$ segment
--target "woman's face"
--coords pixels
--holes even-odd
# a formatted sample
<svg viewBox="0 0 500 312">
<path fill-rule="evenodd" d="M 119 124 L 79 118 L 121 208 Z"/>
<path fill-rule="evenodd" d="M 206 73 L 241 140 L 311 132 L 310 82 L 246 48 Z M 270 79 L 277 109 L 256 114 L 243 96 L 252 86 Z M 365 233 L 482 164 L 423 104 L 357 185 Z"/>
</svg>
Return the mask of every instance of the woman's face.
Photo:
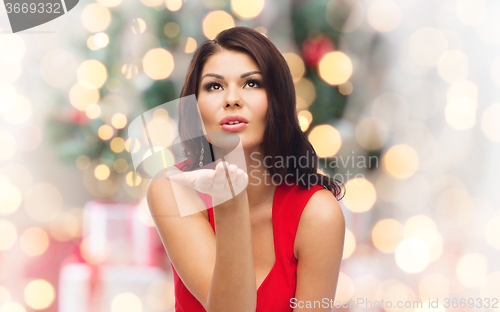
<svg viewBox="0 0 500 312">
<path fill-rule="evenodd" d="M 197 100 L 199 108 L 207 133 L 214 132 L 231 132 L 237 134 L 241 139 L 243 148 L 250 148 L 262 144 L 266 123 L 266 118 L 268 106 L 267 96 L 262 75 L 259 68 L 250 56 L 244 53 L 223 50 L 211 56 L 206 62 L 202 71 Z"/>
</svg>

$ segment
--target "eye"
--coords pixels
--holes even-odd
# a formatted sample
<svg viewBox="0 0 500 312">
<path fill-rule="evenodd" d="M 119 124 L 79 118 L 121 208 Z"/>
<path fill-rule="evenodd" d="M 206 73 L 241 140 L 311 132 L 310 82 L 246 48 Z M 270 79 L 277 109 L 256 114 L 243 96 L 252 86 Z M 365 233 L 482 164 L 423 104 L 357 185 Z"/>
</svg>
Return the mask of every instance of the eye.
<svg viewBox="0 0 500 312">
<path fill-rule="evenodd" d="M 251 88 L 257 88 L 262 86 L 260 85 L 262 85 L 260 81 L 252 79 L 253 80 L 248 80 L 245 84 Z"/>
<path fill-rule="evenodd" d="M 222 88 L 222 87 L 219 83 L 215 82 L 208 82 L 204 87 L 205 90 L 208 91 L 212 91 L 221 90 Z"/>
</svg>

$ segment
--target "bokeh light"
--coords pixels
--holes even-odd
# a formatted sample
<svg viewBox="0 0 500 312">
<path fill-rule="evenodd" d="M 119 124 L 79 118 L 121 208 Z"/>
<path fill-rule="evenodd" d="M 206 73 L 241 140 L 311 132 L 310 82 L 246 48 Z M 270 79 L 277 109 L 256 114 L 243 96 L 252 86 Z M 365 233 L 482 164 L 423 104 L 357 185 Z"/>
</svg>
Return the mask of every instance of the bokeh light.
<svg viewBox="0 0 500 312">
<path fill-rule="evenodd" d="M 383 155 L 382 160 L 384 170 L 389 174 L 394 177 L 400 179 L 405 179 L 411 177 L 417 170 L 419 166 L 419 158 L 417 153 L 414 148 L 406 144 L 399 144 L 393 146 Z"/>
<path fill-rule="evenodd" d="M 144 33 L 147 27 L 147 25 L 145 21 L 141 18 L 136 18 L 132 20 L 132 24 L 131 28 L 133 33 L 136 34 L 140 34 Z"/>
<path fill-rule="evenodd" d="M 345 205 L 349 210 L 353 212 L 358 213 L 364 212 L 370 210 L 373 206 L 377 198 L 375 188 L 371 182 L 362 177 L 351 179 L 345 183 L 345 188 L 349 190 L 344 196 L 343 201 Z"/>
<path fill-rule="evenodd" d="M 11 124 L 21 124 L 27 121 L 32 115 L 32 107 L 31 103 L 29 99 L 23 95 L 19 94 L 15 103 L 10 110 L 6 111 L 2 114 L 4 119 Z"/>
<path fill-rule="evenodd" d="M 126 293 L 122 293 L 118 295 L 112 300 L 111 307 L 111 312 L 125 312 L 123 311 L 132 312 L 142 312 L 143 308 L 142 309 L 142 304 L 140 298 L 136 295 L 127 291 Z"/>
<path fill-rule="evenodd" d="M 164 0 L 139 0 L 146 6 L 151 7 L 155 7 L 163 4 L 164 2 Z"/>
<path fill-rule="evenodd" d="M 29 282 L 24 291 L 24 297 L 27 304 L 32 308 L 38 310 L 45 309 L 52 305 L 55 299 L 55 291 L 54 286 L 47 281 L 43 279 L 34 280 Z"/>
<path fill-rule="evenodd" d="M 342 145 L 342 140 L 340 134 L 337 129 L 329 125 L 318 125 L 312 129 L 308 137 L 315 150 L 318 157 L 330 157 L 335 155 L 339 150 Z"/>
<path fill-rule="evenodd" d="M 168 51 L 162 48 L 156 48 L 147 52 L 143 59 L 143 65 L 144 71 L 151 79 L 158 80 L 165 79 L 170 76 L 174 68 L 174 60 L 172 54 Z"/>
<path fill-rule="evenodd" d="M 165 3 L 166 8 L 171 11 L 174 12 L 180 10 L 182 6 L 182 0 L 166 0 Z"/>
<path fill-rule="evenodd" d="M 86 6 L 82 11 L 81 16 L 81 21 L 84 28 L 90 32 L 96 33 L 104 31 L 110 25 L 111 21 L 111 14 L 108 8 L 104 6 L 99 3 L 91 3 Z"/>
<path fill-rule="evenodd" d="M 62 209 L 63 198 L 61 192 L 55 185 L 43 182 L 34 185 L 27 193 L 24 198 L 24 207 L 31 218 L 36 221 L 43 222 L 47 222 L 52 220 L 58 216 Z"/>
<path fill-rule="evenodd" d="M 265 4 L 265 0 L 231 0 L 231 9 L 234 14 L 240 19 L 244 20 L 248 19 L 252 19 L 256 17 L 261 13 L 263 9 Z"/>
<path fill-rule="evenodd" d="M 500 119 L 500 103 L 494 103 L 486 108 L 483 113 L 481 121 L 481 128 L 486 137 L 493 142 L 500 143 L 500 122 L 498 122 Z"/>
<path fill-rule="evenodd" d="M 23 38 L 16 34 L 3 34 L 0 38 L 0 61 L 7 63 L 13 63 L 22 59 L 26 51 L 26 45 Z"/>
<path fill-rule="evenodd" d="M 367 12 L 367 16 L 369 24 L 376 30 L 380 32 L 387 32 L 392 31 L 397 28 L 400 23 L 401 19 L 401 10 L 399 6 L 396 2 L 389 0 L 377 0 L 372 3 Z"/>
<path fill-rule="evenodd" d="M 343 254 L 342 259 L 346 259 L 350 257 L 352 255 L 356 248 L 356 240 L 354 235 L 353 232 L 346 228 L 345 232 L 345 236 Z"/>
<path fill-rule="evenodd" d="M 372 241 L 375 246 L 381 251 L 385 253 L 393 253 L 404 238 L 403 225 L 395 219 L 383 219 L 376 223 L 372 230 Z"/>
<path fill-rule="evenodd" d="M 77 72 L 77 78 L 80 85 L 87 89 L 98 89 L 103 86 L 106 81 L 108 76 L 107 71 L 104 65 L 100 62 L 96 60 L 86 60 L 78 67 Z"/>
<path fill-rule="evenodd" d="M 303 76 L 305 72 L 305 66 L 303 61 L 301 57 L 294 53 L 284 53 L 283 55 L 290 69 L 293 79 L 294 83 L 299 81 Z"/>
<path fill-rule="evenodd" d="M 14 245 L 17 240 L 17 229 L 13 223 L 7 220 L 0 219 L 0 251 L 3 251 L 9 249 Z"/>
<path fill-rule="evenodd" d="M 216 10 L 211 12 L 207 14 L 203 20 L 202 25 L 203 32 L 206 37 L 210 40 L 214 39 L 218 33 L 223 30 L 236 26 L 233 17 L 228 13 L 224 11 L 220 10 Z"/>
<path fill-rule="evenodd" d="M 186 43 L 185 47 L 184 52 L 190 54 L 188 53 L 192 53 L 196 50 L 197 46 L 197 43 L 195 39 L 191 37 L 188 37 L 186 41 Z"/>
<path fill-rule="evenodd" d="M 320 77 L 326 82 L 331 85 L 339 85 L 344 83 L 349 80 L 353 72 L 353 66 L 350 58 L 345 54 L 339 51 L 334 51 L 326 54 L 322 57 L 318 65 L 319 73 Z"/>
<path fill-rule="evenodd" d="M 96 167 L 94 170 L 94 174 L 96 178 L 97 179 L 103 181 L 101 180 L 106 180 L 110 175 L 110 170 L 108 166 L 104 164 L 101 164 L 97 166 Z"/>
<path fill-rule="evenodd" d="M 27 229 L 21 234 L 20 239 L 20 244 L 23 251 L 29 256 L 38 256 L 44 253 L 47 249 L 49 245 L 49 237 L 46 232 L 42 229 L 38 227 L 32 227 Z"/>
<path fill-rule="evenodd" d="M 428 266 L 429 262 L 429 251 L 427 245 L 419 239 L 415 238 L 410 238 L 402 241 L 397 247 L 395 251 L 395 256 L 396 264 L 404 271 L 408 273 L 417 273 L 422 271 Z"/>
<path fill-rule="evenodd" d="M 487 274 L 487 265 L 488 265 L 486 257 L 481 254 L 477 253 L 470 253 L 461 257 L 457 264 L 456 269 L 458 280 L 465 286 L 471 288 L 476 288 L 481 286 L 484 284 Z"/>
<path fill-rule="evenodd" d="M 81 84 L 77 83 L 72 86 L 69 92 L 69 99 L 71 104 L 77 109 L 83 111 L 90 105 L 97 104 L 100 98 L 99 90 L 95 89 L 90 89 L 83 87 Z"/>
</svg>

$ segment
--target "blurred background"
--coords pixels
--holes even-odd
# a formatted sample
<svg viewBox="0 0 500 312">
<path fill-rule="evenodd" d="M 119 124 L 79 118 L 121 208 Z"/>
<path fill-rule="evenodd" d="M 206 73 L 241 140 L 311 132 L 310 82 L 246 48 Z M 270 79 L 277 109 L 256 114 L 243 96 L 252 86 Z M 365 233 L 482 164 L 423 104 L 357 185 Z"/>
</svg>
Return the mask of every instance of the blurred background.
<svg viewBox="0 0 500 312">
<path fill-rule="evenodd" d="M 62 17 L 24 32 L 12 34 L 4 4 L 0 6 L 0 312 L 50 311 L 71 312 L 120 312 L 175 311 L 171 267 L 148 210 L 145 194 L 149 180 L 135 174 L 130 155 L 136 151 L 136 143 L 127 139 L 127 125 L 141 113 L 179 97 L 189 63 L 198 45 L 231 26 L 250 26 L 267 36 L 285 56 L 295 81 L 300 125 L 320 156 L 321 171 L 345 183 L 348 192 L 340 202 L 347 222 L 344 253 L 335 300 L 393 301 L 394 306 L 369 309 L 375 311 L 424 311 L 413 305 L 397 309 L 396 302 L 439 300 L 433 311 L 500 311 L 500 183 L 498 179 L 500 166 L 500 3 L 490 0 L 230 0 L 84 0 Z M 160 122 L 168 121 L 168 114 L 160 112 Z"/>
</svg>

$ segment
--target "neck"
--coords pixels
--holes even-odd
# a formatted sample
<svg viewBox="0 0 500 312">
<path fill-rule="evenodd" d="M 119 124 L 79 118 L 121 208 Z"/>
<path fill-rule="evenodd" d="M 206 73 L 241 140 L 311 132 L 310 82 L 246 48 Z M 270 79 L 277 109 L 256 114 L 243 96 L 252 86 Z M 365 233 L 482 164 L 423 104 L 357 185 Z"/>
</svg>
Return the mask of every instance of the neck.
<svg viewBox="0 0 500 312">
<path fill-rule="evenodd" d="M 249 180 L 247 188 L 247 192 L 250 210 L 252 207 L 256 207 L 273 201 L 274 193 L 276 187 L 275 183 L 271 180 L 271 176 L 268 170 L 264 164 L 264 154 L 261 145 L 254 147 L 245 149 L 245 157 L 247 168 L 247 172 Z"/>
</svg>

